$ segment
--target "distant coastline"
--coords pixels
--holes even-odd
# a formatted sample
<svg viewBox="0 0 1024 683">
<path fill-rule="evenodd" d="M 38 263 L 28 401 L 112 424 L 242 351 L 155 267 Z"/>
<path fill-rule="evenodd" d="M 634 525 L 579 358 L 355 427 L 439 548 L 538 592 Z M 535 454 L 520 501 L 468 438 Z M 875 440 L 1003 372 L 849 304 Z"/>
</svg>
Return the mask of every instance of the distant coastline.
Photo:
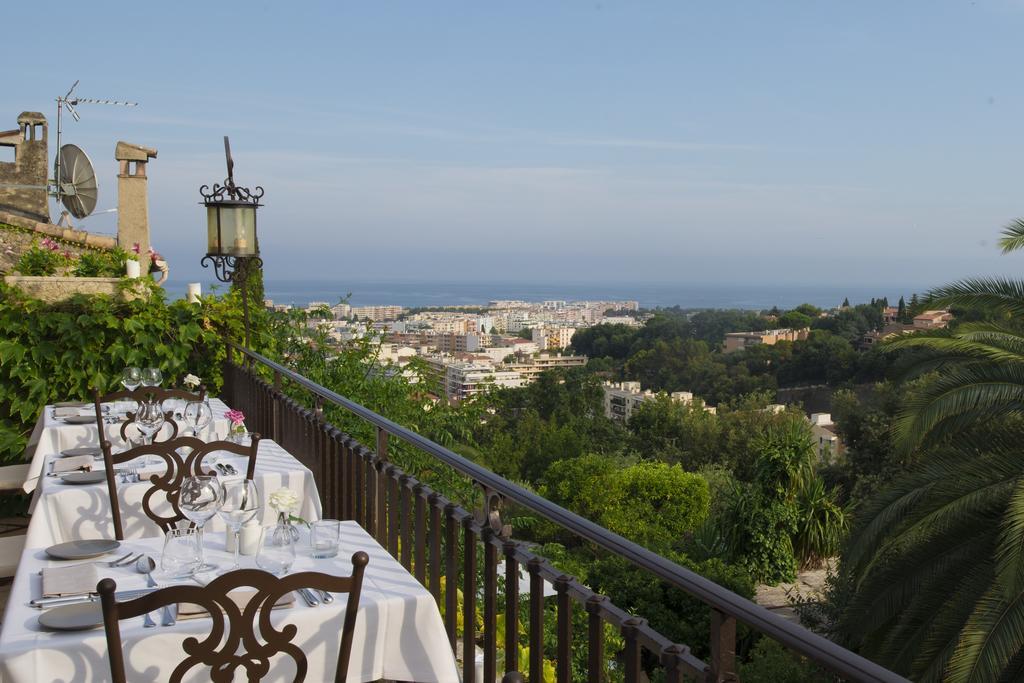
<svg viewBox="0 0 1024 683">
<path fill-rule="evenodd" d="M 350 292 L 352 305 L 400 305 L 410 307 L 451 306 L 483 306 L 494 299 L 511 299 L 531 301 L 558 300 L 637 300 L 643 308 L 679 306 L 685 308 L 733 308 L 757 310 L 774 307 L 790 308 L 804 302 L 827 308 L 839 306 L 846 297 L 853 303 L 866 303 L 872 298 L 888 297 L 894 305 L 901 295 L 909 297 L 914 291 L 922 295 L 929 286 L 867 285 L 844 286 L 798 285 L 727 285 L 705 284 L 617 283 L 470 282 L 460 283 L 428 282 L 388 282 L 305 280 L 268 280 L 265 284 L 266 296 L 279 304 L 305 305 L 312 301 L 336 302 Z M 169 297 L 175 299 L 185 296 L 187 281 L 170 280 L 166 287 Z M 203 293 L 209 293 L 214 283 L 224 289 L 227 285 L 202 281 Z"/>
</svg>

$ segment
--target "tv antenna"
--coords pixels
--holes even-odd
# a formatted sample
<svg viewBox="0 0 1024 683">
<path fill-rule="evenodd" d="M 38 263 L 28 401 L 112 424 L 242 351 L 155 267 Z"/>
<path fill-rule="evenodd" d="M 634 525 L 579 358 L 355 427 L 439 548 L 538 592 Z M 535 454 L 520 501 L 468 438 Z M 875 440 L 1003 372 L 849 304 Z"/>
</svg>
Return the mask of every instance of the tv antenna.
<svg viewBox="0 0 1024 683">
<path fill-rule="evenodd" d="M 67 145 L 67 151 L 61 145 L 63 109 L 67 109 L 76 122 L 80 120 L 80 116 L 75 107 L 80 104 L 100 104 L 131 107 L 139 106 L 134 102 L 76 97 L 72 94 L 81 80 L 76 80 L 65 95 L 57 98 L 57 149 L 54 166 L 54 177 L 55 191 L 51 192 L 58 203 L 62 203 L 70 214 L 79 219 L 83 219 L 95 209 L 98 190 L 94 168 L 84 151 L 74 145 Z M 64 161 L 65 156 L 70 157 L 70 161 Z M 68 201 L 65 196 L 72 197 Z"/>
</svg>

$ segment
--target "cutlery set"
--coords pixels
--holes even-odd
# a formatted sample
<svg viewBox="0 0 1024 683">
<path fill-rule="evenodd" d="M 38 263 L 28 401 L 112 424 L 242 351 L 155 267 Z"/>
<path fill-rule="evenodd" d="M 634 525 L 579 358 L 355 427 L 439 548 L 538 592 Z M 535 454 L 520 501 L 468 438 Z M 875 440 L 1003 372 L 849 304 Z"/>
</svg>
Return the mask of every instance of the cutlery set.
<svg viewBox="0 0 1024 683">
<path fill-rule="evenodd" d="M 297 591 L 309 607 L 316 607 L 322 603 L 327 604 L 334 602 L 334 597 L 329 592 L 310 588 L 301 588 Z"/>
<path fill-rule="evenodd" d="M 216 463 L 213 465 L 217 470 L 221 474 L 225 476 L 234 475 L 238 474 L 238 470 L 231 465 L 226 463 Z"/>
</svg>

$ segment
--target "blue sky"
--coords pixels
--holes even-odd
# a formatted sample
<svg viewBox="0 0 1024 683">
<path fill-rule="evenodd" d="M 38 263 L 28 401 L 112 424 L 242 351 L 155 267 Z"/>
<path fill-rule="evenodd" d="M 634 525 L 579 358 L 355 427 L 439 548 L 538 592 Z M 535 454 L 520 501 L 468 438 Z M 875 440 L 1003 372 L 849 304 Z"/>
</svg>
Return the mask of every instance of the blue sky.
<svg viewBox="0 0 1024 683">
<path fill-rule="evenodd" d="M 199 277 L 205 225 L 197 188 L 225 176 L 221 136 L 230 134 L 238 183 L 266 187 L 260 230 L 268 277 L 403 280 L 661 281 L 741 284 L 878 282 L 922 289 L 964 276 L 1019 272 L 1024 255 L 1000 256 L 994 246 L 1001 226 L 1024 213 L 1021 66 L 1024 61 L 1024 1 L 1005 0 L 830 3 L 748 1 L 709 2 L 145 3 L 11 3 L 5 9 L 5 66 L 0 129 L 24 109 L 54 114 L 54 98 L 79 78 L 79 96 L 138 100 L 138 109 L 81 105 L 82 122 L 67 122 L 64 139 L 82 145 L 100 169 L 101 209 L 116 206 L 114 143 L 119 139 L 160 149 L 149 169 L 153 241 L 169 259 L 175 279 Z M 114 232 L 117 219 L 108 213 L 86 221 L 91 230 Z M 50 6 L 63 18 L 60 29 L 51 21 Z"/>
</svg>

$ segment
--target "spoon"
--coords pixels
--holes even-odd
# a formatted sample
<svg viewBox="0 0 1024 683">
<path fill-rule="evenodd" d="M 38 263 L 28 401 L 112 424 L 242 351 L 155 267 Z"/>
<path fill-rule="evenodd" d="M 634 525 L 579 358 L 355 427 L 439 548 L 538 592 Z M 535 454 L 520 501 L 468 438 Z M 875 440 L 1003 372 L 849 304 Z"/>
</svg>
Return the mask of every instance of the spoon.
<svg viewBox="0 0 1024 683">
<path fill-rule="evenodd" d="M 146 575 L 147 583 L 148 587 L 157 587 L 156 581 L 152 578 L 151 573 L 156 567 L 156 564 L 152 557 L 143 554 L 136 563 L 136 569 L 137 571 Z"/>
</svg>

